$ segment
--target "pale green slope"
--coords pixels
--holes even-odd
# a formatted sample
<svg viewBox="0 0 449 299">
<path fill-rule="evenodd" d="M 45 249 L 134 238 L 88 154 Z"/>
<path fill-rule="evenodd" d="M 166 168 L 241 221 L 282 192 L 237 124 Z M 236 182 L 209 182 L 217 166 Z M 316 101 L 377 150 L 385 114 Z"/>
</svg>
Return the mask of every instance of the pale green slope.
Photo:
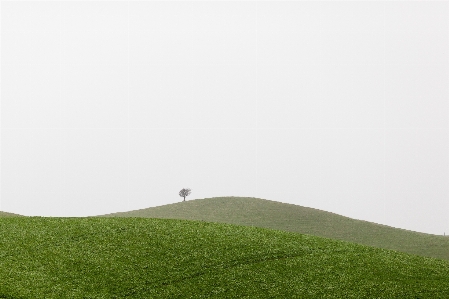
<svg viewBox="0 0 449 299">
<path fill-rule="evenodd" d="M 254 226 L 313 235 L 363 244 L 387 249 L 391 249 L 418 255 L 432 257 L 449 260 L 449 237 L 420 233 L 354 219 L 328 212 L 300 206 L 256 198 L 236 197 L 218 197 L 193 200 L 133 211 L 103 215 L 103 217 L 131 217 L 166 218 L 196 220 Z"/>
<path fill-rule="evenodd" d="M 0 211 L 0 217 L 22 217 L 22 215 L 12 213 Z"/>
</svg>

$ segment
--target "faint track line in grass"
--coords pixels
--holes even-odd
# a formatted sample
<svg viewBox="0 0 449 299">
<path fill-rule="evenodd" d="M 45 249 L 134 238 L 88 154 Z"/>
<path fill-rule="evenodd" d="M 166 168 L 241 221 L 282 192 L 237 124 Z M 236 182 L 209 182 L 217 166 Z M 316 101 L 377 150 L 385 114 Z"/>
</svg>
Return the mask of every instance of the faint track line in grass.
<svg viewBox="0 0 449 299">
<path fill-rule="evenodd" d="M 259 259 L 245 260 L 241 262 L 237 261 L 234 261 L 229 264 L 225 265 L 215 265 L 204 267 L 204 271 L 199 271 L 186 276 L 175 279 L 165 279 L 152 282 L 144 287 L 140 286 L 132 288 L 128 290 L 126 295 L 136 294 L 139 291 L 153 289 L 160 289 L 167 286 L 172 286 L 189 280 L 209 274 L 216 273 L 241 266 L 245 266 L 252 265 L 264 262 L 282 260 L 299 257 L 305 254 L 303 253 L 301 254 L 296 254 L 286 255 L 268 258 Z"/>
<path fill-rule="evenodd" d="M 299 257 L 304 255 L 304 253 L 301 254 L 287 255 L 268 258 L 259 259 L 245 260 L 240 262 L 238 261 L 234 261 L 230 264 L 221 266 L 217 265 L 206 267 L 205 270 L 194 273 L 187 276 L 176 279 L 168 279 L 160 280 L 153 283 L 158 284 L 154 287 L 158 288 L 166 286 L 173 285 L 195 278 L 205 275 L 215 273 L 213 272 L 218 272 L 242 266 L 252 265 L 264 262 L 283 260 L 293 258 Z"/>
</svg>

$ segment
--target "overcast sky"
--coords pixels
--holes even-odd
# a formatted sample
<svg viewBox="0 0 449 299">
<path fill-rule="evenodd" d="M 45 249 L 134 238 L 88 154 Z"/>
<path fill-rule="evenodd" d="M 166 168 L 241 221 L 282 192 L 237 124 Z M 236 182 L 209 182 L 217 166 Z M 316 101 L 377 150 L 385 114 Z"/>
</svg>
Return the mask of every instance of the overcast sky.
<svg viewBox="0 0 449 299">
<path fill-rule="evenodd" d="M 363 1 L 344 2 L 220 1 L 177 2 L 131 1 L 53 1 L 47 2 L 1 1 L 1 187 L 0 210 L 32 216 L 89 216 L 156 206 L 182 201 L 177 193 L 183 188 L 192 188 L 187 200 L 220 196 L 241 196 L 256 197 L 316 208 L 351 217 L 411 230 L 442 235 L 449 230 L 449 2 Z"/>
</svg>

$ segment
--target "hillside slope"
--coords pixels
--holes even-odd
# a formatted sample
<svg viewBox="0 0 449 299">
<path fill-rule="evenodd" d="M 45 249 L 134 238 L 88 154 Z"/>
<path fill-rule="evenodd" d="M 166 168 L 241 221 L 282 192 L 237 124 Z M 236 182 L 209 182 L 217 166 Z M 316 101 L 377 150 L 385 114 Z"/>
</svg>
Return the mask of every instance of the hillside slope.
<svg viewBox="0 0 449 299">
<path fill-rule="evenodd" d="M 167 218 L 193 220 L 199 220 L 261 227 L 312 235 L 357 243 L 387 249 L 391 249 L 413 254 L 449 260 L 449 237 L 420 233 L 350 218 L 321 210 L 256 198 L 240 197 L 214 197 L 194 200 L 139 210 L 102 215 L 102 217 L 130 217 Z"/>
<path fill-rule="evenodd" d="M 21 215 L 12 213 L 0 211 L 0 217 L 24 217 Z"/>
<path fill-rule="evenodd" d="M 0 218 L 0 298 L 16 299 L 149 298 L 264 298 L 302 298 L 320 299 L 325 298 L 389 298 L 393 299 L 414 298 L 428 299 L 449 298 L 449 261 L 423 257 L 346 242 L 312 236 L 261 228 L 206 222 L 168 219 L 91 217 L 85 218 L 31 217 Z"/>
</svg>

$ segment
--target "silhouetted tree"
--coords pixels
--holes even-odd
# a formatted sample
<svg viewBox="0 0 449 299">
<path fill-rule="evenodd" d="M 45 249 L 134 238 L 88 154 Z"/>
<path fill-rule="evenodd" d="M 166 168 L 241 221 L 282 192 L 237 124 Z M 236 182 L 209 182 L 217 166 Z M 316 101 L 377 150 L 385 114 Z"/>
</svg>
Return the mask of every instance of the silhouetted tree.
<svg viewBox="0 0 449 299">
<path fill-rule="evenodd" d="M 185 197 L 189 195 L 190 195 L 191 191 L 192 190 L 188 188 L 184 188 L 179 192 L 179 196 L 184 198 L 183 202 L 184 200 L 185 202 Z"/>
</svg>

